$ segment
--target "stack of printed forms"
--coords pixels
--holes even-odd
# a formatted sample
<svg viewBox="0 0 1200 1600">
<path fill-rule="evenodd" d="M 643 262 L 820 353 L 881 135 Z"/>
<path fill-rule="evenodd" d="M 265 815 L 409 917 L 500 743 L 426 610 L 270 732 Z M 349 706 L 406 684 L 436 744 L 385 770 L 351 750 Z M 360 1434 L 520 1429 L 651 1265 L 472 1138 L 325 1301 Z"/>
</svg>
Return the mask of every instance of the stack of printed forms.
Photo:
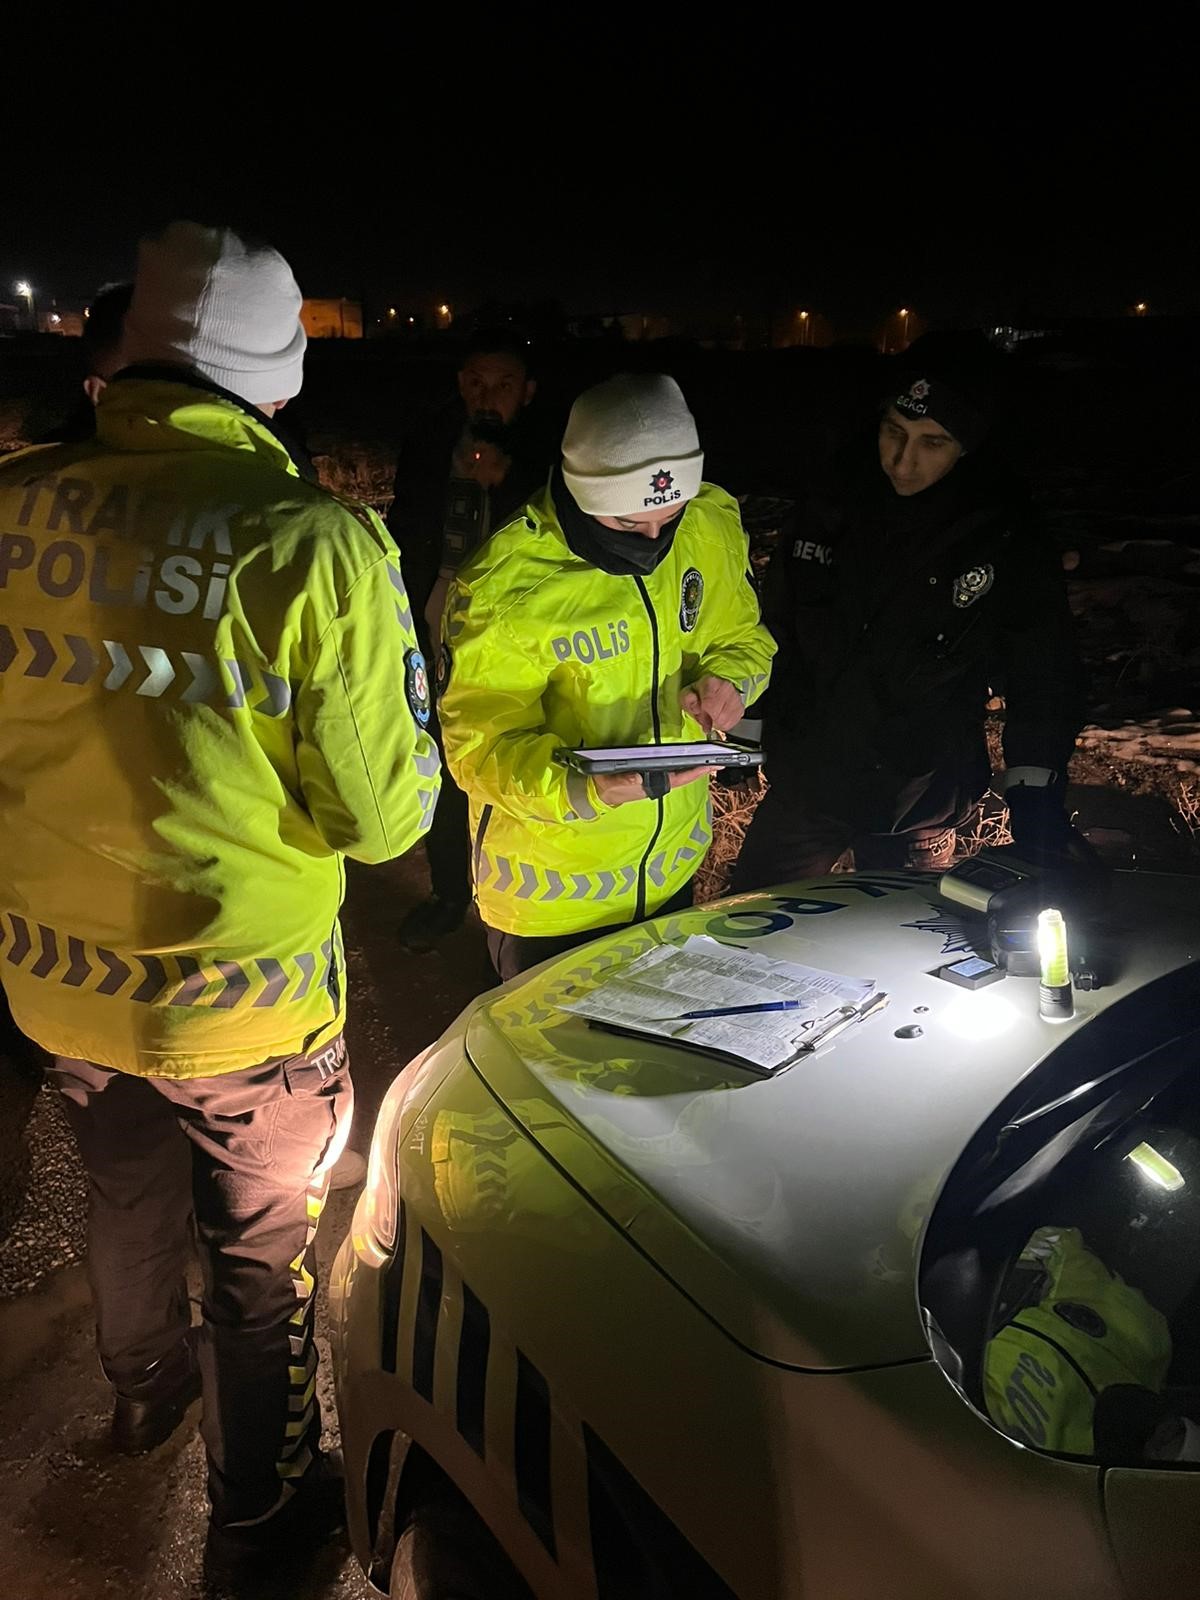
<svg viewBox="0 0 1200 1600">
<path fill-rule="evenodd" d="M 583 997 L 559 1002 L 559 1008 L 621 1033 L 657 1038 L 733 1059 L 768 1075 L 819 1045 L 823 1034 L 851 1019 L 875 994 L 875 981 L 828 972 L 729 946 L 706 936 L 692 936 L 680 943 L 664 943 L 611 972 Z M 697 1012 L 722 1013 L 696 1017 Z"/>
</svg>

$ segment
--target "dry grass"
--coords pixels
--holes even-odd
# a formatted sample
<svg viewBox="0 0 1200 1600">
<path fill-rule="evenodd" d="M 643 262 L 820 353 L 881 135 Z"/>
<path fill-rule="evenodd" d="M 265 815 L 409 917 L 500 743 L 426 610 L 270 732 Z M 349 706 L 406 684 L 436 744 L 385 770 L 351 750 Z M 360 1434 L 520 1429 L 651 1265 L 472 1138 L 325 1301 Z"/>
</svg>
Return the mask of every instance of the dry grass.
<svg viewBox="0 0 1200 1600">
<path fill-rule="evenodd" d="M 961 860 L 975 855 L 984 849 L 1009 845 L 1013 842 L 1008 823 L 1008 811 L 1001 794 L 990 788 L 957 831 L 955 859 Z M 986 720 L 986 738 L 991 767 L 994 774 L 1004 769 L 1004 759 L 1002 746 L 1003 722 L 997 713 L 1003 709 L 1004 701 L 996 696 L 989 703 L 989 714 Z"/>
<path fill-rule="evenodd" d="M 713 844 L 695 879 L 696 901 L 707 904 L 725 894 L 750 821 L 769 785 L 760 770 L 751 782 L 735 788 L 712 784 L 713 814 Z M 958 832 L 955 858 L 964 860 L 985 848 L 1012 844 L 1007 809 L 1001 796 L 990 789 Z M 1178 808 L 1183 822 L 1196 838 L 1200 838 L 1200 788 L 1194 787 L 1189 797 L 1191 811 L 1185 811 L 1182 798 Z"/>
<path fill-rule="evenodd" d="M 984 849 L 1009 845 L 1013 842 L 1008 823 L 1008 810 L 1001 795 L 990 789 L 957 831 L 955 859 L 961 860 L 975 855 Z"/>
<path fill-rule="evenodd" d="M 1195 847 L 1200 847 L 1200 778 L 1179 779 L 1175 787 L 1172 826 L 1179 832 L 1188 836 Z"/>
<path fill-rule="evenodd" d="M 758 769 L 750 781 L 737 787 L 713 783 L 710 787 L 713 811 L 713 843 L 695 878 L 695 897 L 698 903 L 707 903 L 727 892 L 729 880 L 752 817 L 768 786 L 762 771 Z"/>
<path fill-rule="evenodd" d="M 24 448 L 31 442 L 22 406 L 9 402 L 0 402 L 0 456 L 9 452 Z"/>
<path fill-rule="evenodd" d="M 369 505 L 383 514 L 391 500 L 395 467 L 394 453 L 372 443 L 336 441 L 322 438 L 315 445 L 312 459 L 323 487 L 342 498 Z"/>
</svg>

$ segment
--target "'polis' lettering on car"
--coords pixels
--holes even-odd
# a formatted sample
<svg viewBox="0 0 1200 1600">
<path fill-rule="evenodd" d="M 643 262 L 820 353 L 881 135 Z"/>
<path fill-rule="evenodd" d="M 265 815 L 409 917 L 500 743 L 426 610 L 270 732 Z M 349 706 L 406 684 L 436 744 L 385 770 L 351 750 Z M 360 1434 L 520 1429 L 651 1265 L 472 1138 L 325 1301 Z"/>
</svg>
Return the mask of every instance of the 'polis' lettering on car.
<svg viewBox="0 0 1200 1600">
<path fill-rule="evenodd" d="M 608 642 L 606 646 L 600 627 L 577 631 L 571 636 L 560 636 L 552 640 L 552 647 L 559 662 L 565 662 L 573 656 L 586 666 L 598 660 L 607 660 L 626 653 L 630 650 L 629 626 L 626 619 L 607 622 Z"/>
</svg>

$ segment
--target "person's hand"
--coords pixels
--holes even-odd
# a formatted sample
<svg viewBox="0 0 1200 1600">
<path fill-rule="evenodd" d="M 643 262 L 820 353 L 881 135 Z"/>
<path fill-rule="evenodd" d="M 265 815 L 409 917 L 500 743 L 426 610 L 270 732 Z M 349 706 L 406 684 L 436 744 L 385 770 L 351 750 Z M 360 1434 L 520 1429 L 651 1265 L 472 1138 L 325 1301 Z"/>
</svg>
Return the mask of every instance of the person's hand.
<svg viewBox="0 0 1200 1600">
<path fill-rule="evenodd" d="M 649 799 L 640 772 L 598 774 L 594 776 L 593 781 L 601 801 L 607 806 L 614 807 L 633 801 Z M 718 769 L 706 766 L 681 770 L 667 774 L 670 789 L 674 789 L 713 775 Z"/>
<path fill-rule="evenodd" d="M 468 431 L 460 438 L 452 459 L 453 476 L 474 480 L 489 490 L 504 482 L 512 465 L 511 459 L 502 449 L 492 442 L 477 439 Z"/>
<path fill-rule="evenodd" d="M 709 674 L 683 690 L 680 696 L 680 707 L 698 721 L 707 737 L 715 730 L 726 733 L 742 720 L 745 708 L 742 697 L 730 682 Z"/>
</svg>

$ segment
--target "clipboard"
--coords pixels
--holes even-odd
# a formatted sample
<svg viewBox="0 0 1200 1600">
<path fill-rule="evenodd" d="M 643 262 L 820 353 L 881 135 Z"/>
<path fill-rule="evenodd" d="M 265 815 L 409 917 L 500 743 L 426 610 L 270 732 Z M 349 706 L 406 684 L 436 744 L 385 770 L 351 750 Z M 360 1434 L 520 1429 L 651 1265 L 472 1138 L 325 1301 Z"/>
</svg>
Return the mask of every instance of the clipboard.
<svg viewBox="0 0 1200 1600">
<path fill-rule="evenodd" d="M 586 1019 L 590 1028 L 619 1036 L 687 1050 L 691 1054 L 704 1056 L 735 1066 L 757 1078 L 769 1081 L 807 1056 L 814 1055 L 848 1029 L 882 1012 L 890 1002 L 885 991 L 877 991 L 861 1005 L 845 1005 L 837 1007 L 814 1025 L 813 1029 L 800 1042 L 792 1055 L 771 1067 L 761 1066 L 736 1053 L 694 1041 L 591 1018 Z"/>
<path fill-rule="evenodd" d="M 767 1077 L 824 1047 L 845 1029 L 881 1011 L 888 999 L 872 979 L 831 972 L 725 945 L 705 935 L 688 935 L 681 939 L 660 941 L 606 972 L 595 984 L 556 1000 L 556 1007 L 627 1038 L 671 1044 L 736 1065 L 757 1076 Z"/>
</svg>

